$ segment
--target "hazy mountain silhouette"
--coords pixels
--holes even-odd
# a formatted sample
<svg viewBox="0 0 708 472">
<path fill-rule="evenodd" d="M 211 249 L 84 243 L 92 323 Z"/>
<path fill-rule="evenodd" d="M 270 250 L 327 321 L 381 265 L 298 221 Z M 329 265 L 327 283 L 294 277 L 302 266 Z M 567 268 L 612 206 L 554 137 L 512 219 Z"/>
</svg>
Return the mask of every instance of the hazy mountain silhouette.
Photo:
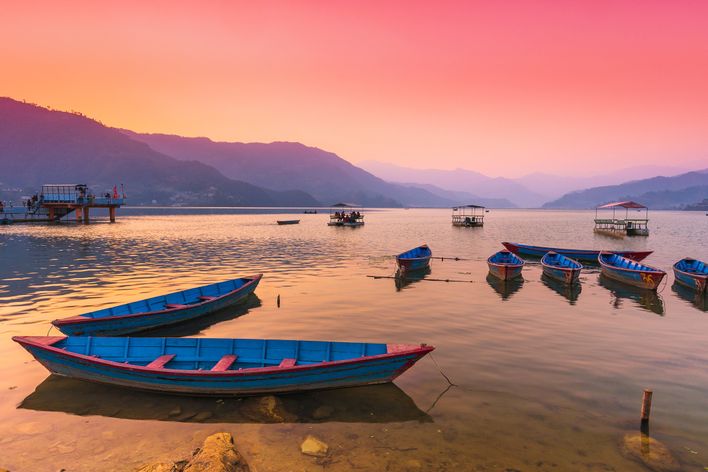
<svg viewBox="0 0 708 472">
<path fill-rule="evenodd" d="M 162 134 L 139 134 L 126 130 L 122 130 L 128 135 L 147 144 L 155 150 L 181 160 L 196 160 L 215 167 L 228 177 L 246 181 L 256 185 L 282 189 L 299 189 L 307 192 L 326 204 L 342 201 L 354 202 L 367 206 L 387 207 L 406 206 L 450 206 L 456 202 L 419 188 L 398 185 L 387 182 L 352 164 L 333 153 L 293 142 L 254 143 L 216 142 L 204 137 L 194 138 Z"/>
<path fill-rule="evenodd" d="M 245 182 L 229 179 L 212 167 L 200 162 L 178 160 L 160 153 L 120 132 L 79 114 L 57 111 L 7 98 L 0 98 L 0 194 L 4 200 L 37 192 L 43 183 L 86 183 L 99 193 L 111 188 L 116 184 L 124 183 L 131 204 L 150 203 L 154 201 L 160 204 L 243 206 L 313 206 L 318 203 L 310 194 L 297 190 L 284 192 L 265 189 Z"/>
<path fill-rule="evenodd" d="M 598 205 L 612 201 L 623 200 L 635 200 L 653 209 L 668 209 L 679 208 L 700 201 L 708 196 L 708 169 L 690 172 L 671 177 L 656 177 L 628 182 L 618 185 L 597 187 L 569 193 L 558 199 L 545 204 L 543 208 L 593 208 Z"/>
<path fill-rule="evenodd" d="M 375 161 L 366 161 L 359 164 L 366 170 L 388 181 L 397 182 L 408 182 L 432 185 L 446 190 L 468 192 L 483 198 L 504 199 L 519 207 L 537 207 L 547 201 L 548 197 L 532 191 L 511 179 L 503 178 L 492 178 L 478 172 L 462 169 L 449 170 L 431 169 L 416 169 Z"/>
<path fill-rule="evenodd" d="M 515 208 L 518 207 L 508 200 L 503 198 L 485 198 L 469 192 L 449 190 L 443 189 L 434 185 L 429 184 L 407 183 L 399 183 L 400 186 L 413 187 L 425 189 L 431 193 L 455 202 L 455 205 L 472 204 L 481 205 L 490 208 Z"/>
</svg>

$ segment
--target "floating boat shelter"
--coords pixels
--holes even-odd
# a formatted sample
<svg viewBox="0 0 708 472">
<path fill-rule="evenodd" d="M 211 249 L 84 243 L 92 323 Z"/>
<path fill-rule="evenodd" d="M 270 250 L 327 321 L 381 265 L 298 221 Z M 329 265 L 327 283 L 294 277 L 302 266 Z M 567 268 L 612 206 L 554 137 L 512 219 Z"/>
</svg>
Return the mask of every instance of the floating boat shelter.
<svg viewBox="0 0 708 472">
<path fill-rule="evenodd" d="M 348 203 L 338 203 L 331 206 L 330 211 L 330 220 L 328 226 L 359 227 L 364 225 L 364 216 L 361 212 L 361 206 L 356 204 Z"/>
<path fill-rule="evenodd" d="M 596 207 L 595 222 L 594 232 L 617 237 L 632 236 L 649 236 L 648 223 L 648 207 L 633 201 L 622 201 L 609 203 Z M 638 218 L 629 216 L 629 210 L 637 210 L 640 214 Z M 621 216 L 621 209 L 625 208 L 625 215 L 623 219 Z M 609 213 L 610 209 L 612 212 L 611 219 Z M 619 218 L 617 212 L 618 208 L 620 212 Z M 641 210 L 644 210 L 643 215 L 641 215 Z"/>
<path fill-rule="evenodd" d="M 57 222 L 74 212 L 77 222 L 89 223 L 90 208 L 108 208 L 110 221 L 115 223 L 116 209 L 121 207 L 125 202 L 125 195 L 119 195 L 115 186 L 112 192 L 101 195 L 95 195 L 85 184 L 47 184 L 42 186 L 41 192 L 31 197 L 24 197 L 21 206 L 14 206 L 10 203 L 0 202 L 0 224 L 7 224 L 25 222 Z"/>
<path fill-rule="evenodd" d="M 452 225 L 462 227 L 481 227 L 484 223 L 484 219 L 485 207 L 476 205 L 465 205 L 452 208 Z"/>
</svg>

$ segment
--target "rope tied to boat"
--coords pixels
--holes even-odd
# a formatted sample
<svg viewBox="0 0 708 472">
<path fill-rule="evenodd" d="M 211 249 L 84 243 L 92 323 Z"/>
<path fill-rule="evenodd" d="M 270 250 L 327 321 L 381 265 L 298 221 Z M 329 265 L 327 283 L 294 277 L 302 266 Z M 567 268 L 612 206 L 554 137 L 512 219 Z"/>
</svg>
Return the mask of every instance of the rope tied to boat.
<svg viewBox="0 0 708 472">
<path fill-rule="evenodd" d="M 450 378 L 445 374 L 435 359 L 431 351 L 428 355 L 433 362 L 440 373 L 445 379 L 451 387 L 456 387 L 459 385 L 453 382 L 452 382 Z"/>
</svg>

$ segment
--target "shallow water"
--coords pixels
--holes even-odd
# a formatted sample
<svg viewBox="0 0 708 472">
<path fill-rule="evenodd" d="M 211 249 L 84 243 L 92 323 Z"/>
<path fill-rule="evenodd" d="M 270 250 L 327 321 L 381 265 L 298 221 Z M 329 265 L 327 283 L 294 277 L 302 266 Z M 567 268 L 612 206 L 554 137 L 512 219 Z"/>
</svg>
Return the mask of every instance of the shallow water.
<svg viewBox="0 0 708 472">
<path fill-rule="evenodd" d="M 708 219 L 701 212 L 653 212 L 649 238 L 612 239 L 592 233 L 593 212 L 491 211 L 483 228 L 452 228 L 447 210 L 370 210 L 363 228 L 327 228 L 327 214 L 299 215 L 300 225 L 276 226 L 275 219 L 291 219 L 282 211 L 205 209 L 123 210 L 117 223 L 0 226 L 0 466 L 15 471 L 98 470 L 131 470 L 146 462 L 186 458 L 211 432 L 231 431 L 242 453 L 260 471 L 299 470 L 592 470 L 641 471 L 643 466 L 621 456 L 618 445 L 625 432 L 637 431 L 642 389 L 655 390 L 650 434 L 668 445 L 686 471 L 708 467 L 708 314 L 705 301 L 674 285 L 671 273 L 658 294 L 646 293 L 600 277 L 596 268 L 583 272 L 579 289 L 569 290 L 541 277 L 539 264 L 527 264 L 523 282 L 502 286 L 487 277 L 486 258 L 498 249 L 502 240 L 568 247 L 652 249 L 656 252 L 644 262 L 670 271 L 671 264 L 686 255 L 708 260 Z M 220 313 L 206 320 L 150 333 L 173 336 L 259 337 L 433 344 L 438 349 L 390 385 L 279 397 L 275 414 L 263 410 L 264 399 L 183 398 L 117 389 L 48 376 L 48 372 L 9 338 L 14 335 L 46 335 L 51 320 L 188 287 L 259 272 L 266 276 L 246 306 Z M 426 280 L 401 282 L 366 275 L 390 276 L 395 272 L 392 255 L 427 241 L 435 255 L 467 259 L 434 261 Z M 333 453 L 324 461 L 300 455 L 299 443 L 311 433 L 328 443 Z M 437 365 L 457 386 L 449 388 Z"/>
</svg>

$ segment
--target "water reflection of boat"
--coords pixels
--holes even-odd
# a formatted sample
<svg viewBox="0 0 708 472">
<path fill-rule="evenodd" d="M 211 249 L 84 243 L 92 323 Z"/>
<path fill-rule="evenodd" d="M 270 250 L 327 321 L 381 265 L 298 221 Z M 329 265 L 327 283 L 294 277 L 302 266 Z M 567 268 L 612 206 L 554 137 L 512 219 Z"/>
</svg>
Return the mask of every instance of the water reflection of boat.
<svg viewBox="0 0 708 472">
<path fill-rule="evenodd" d="M 582 289 L 580 283 L 570 284 L 566 284 L 550 277 L 545 274 L 542 274 L 541 279 L 543 284 L 561 296 L 567 299 L 571 305 L 575 305 L 576 302 Z"/>
<path fill-rule="evenodd" d="M 395 284 L 397 291 L 403 290 L 405 288 L 413 284 L 425 279 L 425 277 L 431 273 L 430 266 L 426 267 L 426 268 L 412 272 L 408 272 L 398 271 L 394 279 Z"/>
<path fill-rule="evenodd" d="M 502 300 L 507 300 L 523 286 L 524 279 L 521 276 L 510 280 L 502 280 L 488 273 L 486 280 L 491 287 L 501 296 Z"/>
<path fill-rule="evenodd" d="M 599 281 L 599 285 L 607 289 L 616 297 L 612 304 L 617 308 L 621 307 L 622 300 L 627 299 L 631 300 L 644 309 L 663 316 L 665 312 L 664 302 L 661 297 L 656 291 L 637 288 L 631 286 L 614 280 L 600 273 Z"/>
<path fill-rule="evenodd" d="M 690 303 L 698 309 L 702 311 L 708 311 L 708 296 L 705 292 L 701 293 L 691 289 L 680 283 L 676 282 L 672 285 L 672 291 L 680 298 Z"/>
<path fill-rule="evenodd" d="M 183 397 L 111 387 L 52 375 L 47 378 L 20 404 L 19 408 L 38 411 L 57 411 L 82 416 L 102 416 L 126 419 L 210 423 L 308 423 L 331 422 L 362 423 L 383 423 L 409 421 L 432 422 L 432 418 L 419 409 L 413 400 L 402 390 L 393 383 L 343 389 L 328 390 L 277 396 L 214 399 L 206 397 Z"/>
</svg>

